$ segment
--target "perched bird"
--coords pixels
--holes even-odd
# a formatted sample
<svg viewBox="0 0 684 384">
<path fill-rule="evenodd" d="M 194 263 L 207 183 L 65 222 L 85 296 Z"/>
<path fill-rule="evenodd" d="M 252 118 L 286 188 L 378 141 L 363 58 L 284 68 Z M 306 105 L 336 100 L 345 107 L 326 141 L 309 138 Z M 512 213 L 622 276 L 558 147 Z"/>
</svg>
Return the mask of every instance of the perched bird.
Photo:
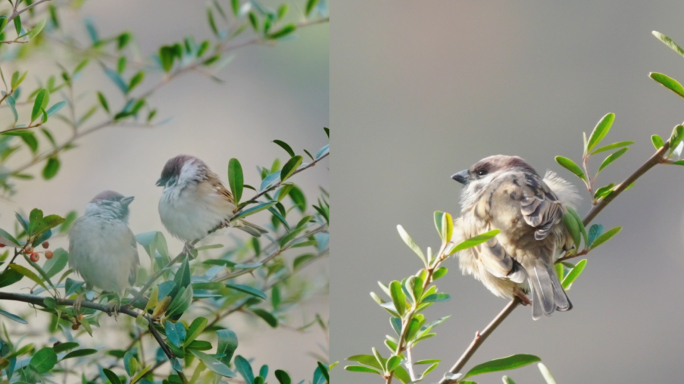
<svg viewBox="0 0 684 384">
<path fill-rule="evenodd" d="M 108 190 L 100 193 L 93 198 L 87 206 L 83 216 L 74 221 L 69 232 L 69 265 L 82 276 L 88 289 L 96 287 L 109 292 L 120 294 L 129 286 L 135 284 L 139 263 L 139 259 L 135 237 L 128 226 L 129 211 L 128 207 L 135 197 L 126 197 L 116 192 Z M 78 305 L 82 299 L 82 295 L 78 295 Z"/>
<path fill-rule="evenodd" d="M 574 186 L 550 171 L 543 178 L 520 157 L 500 155 L 494 155 L 481 160 L 468 169 L 454 174 L 452 178 L 465 186 L 461 196 L 461 215 L 455 222 L 452 241 L 457 244 L 466 239 L 494 229 L 499 229 L 501 233 L 487 242 L 458 253 L 461 270 L 481 281 L 491 292 L 500 297 L 512 298 L 517 295 L 524 304 L 531 304 L 525 293 L 531 293 L 533 319 L 551 315 L 555 310 L 564 311 L 570 310 L 572 306 L 555 272 L 554 263 L 562 251 L 570 249 L 574 243 L 562 220 L 568 206 L 574 206 L 580 198 Z"/>
<path fill-rule="evenodd" d="M 235 201 L 232 195 L 222 184 L 215 173 L 213 173 L 203 161 L 195 157 L 187 155 L 179 155 L 167 161 L 162 171 L 161 176 L 155 185 L 164 187 L 158 207 L 161 220 L 170 234 L 186 242 L 186 246 L 194 240 L 202 239 L 211 231 L 224 226 L 238 228 L 256 237 L 268 232 L 259 226 L 243 220 L 230 221 L 236 209 Z"/>
</svg>

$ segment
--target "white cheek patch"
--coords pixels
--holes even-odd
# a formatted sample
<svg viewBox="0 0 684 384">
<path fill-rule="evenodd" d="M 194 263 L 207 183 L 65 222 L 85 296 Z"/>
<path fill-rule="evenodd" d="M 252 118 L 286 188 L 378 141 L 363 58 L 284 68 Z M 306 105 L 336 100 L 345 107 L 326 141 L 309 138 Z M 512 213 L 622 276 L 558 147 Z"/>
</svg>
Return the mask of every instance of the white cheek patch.
<svg viewBox="0 0 684 384">
<path fill-rule="evenodd" d="M 177 185 L 184 185 L 193 179 L 197 174 L 199 167 L 196 165 L 194 160 L 190 160 L 185 162 L 178 177 Z"/>
</svg>

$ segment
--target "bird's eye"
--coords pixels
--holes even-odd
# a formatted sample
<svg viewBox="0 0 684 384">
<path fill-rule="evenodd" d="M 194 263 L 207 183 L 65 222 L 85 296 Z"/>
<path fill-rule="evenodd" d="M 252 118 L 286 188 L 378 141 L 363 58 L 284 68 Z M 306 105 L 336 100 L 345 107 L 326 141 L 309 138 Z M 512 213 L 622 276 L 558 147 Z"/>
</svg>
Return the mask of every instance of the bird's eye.
<svg viewBox="0 0 684 384">
<path fill-rule="evenodd" d="M 479 170 L 475 173 L 479 176 L 483 176 L 487 174 L 487 171 L 485 170 Z"/>
</svg>

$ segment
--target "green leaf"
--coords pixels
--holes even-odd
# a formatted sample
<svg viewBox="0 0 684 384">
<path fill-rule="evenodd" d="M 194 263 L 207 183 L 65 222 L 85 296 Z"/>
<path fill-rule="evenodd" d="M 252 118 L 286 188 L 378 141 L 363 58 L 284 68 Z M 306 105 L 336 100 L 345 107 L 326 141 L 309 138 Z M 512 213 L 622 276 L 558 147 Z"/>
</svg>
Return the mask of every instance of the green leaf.
<svg viewBox="0 0 684 384">
<path fill-rule="evenodd" d="M 24 80 L 28 72 L 29 71 L 25 71 L 23 74 L 19 75 L 19 71 L 15 72 L 14 73 L 11 80 L 11 88 L 15 91 L 18 87 Z"/>
<path fill-rule="evenodd" d="M 610 164 L 623 155 L 629 148 L 624 148 L 620 150 L 619 150 L 612 154 L 606 157 L 600 166 L 598 171 L 597 174 L 599 173 Z"/>
<path fill-rule="evenodd" d="M 57 113 L 60 110 L 66 105 L 66 101 L 62 101 L 57 103 L 56 103 L 46 111 L 47 116 L 50 117 Z"/>
<path fill-rule="evenodd" d="M 299 256 L 294 259 L 293 264 L 293 270 L 297 270 L 302 264 L 309 260 L 314 258 L 316 256 L 312 254 L 305 254 Z"/>
<path fill-rule="evenodd" d="M 105 97 L 101 92 L 97 92 L 98 99 L 100 103 L 104 110 L 108 113 L 110 113 L 110 109 L 109 108 L 108 103 Z"/>
<path fill-rule="evenodd" d="M 49 99 L 49 92 L 45 89 L 40 89 L 36 96 L 33 107 L 31 117 L 31 122 L 35 121 L 42 113 L 43 110 Z"/>
<path fill-rule="evenodd" d="M 296 156 L 295 155 L 295 153 L 289 145 L 283 141 L 279 140 L 273 140 L 273 142 L 281 147 L 292 157 Z"/>
<path fill-rule="evenodd" d="M 247 383 L 254 383 L 254 376 L 253 371 L 249 362 L 245 358 L 240 355 L 237 355 L 234 361 L 236 368 L 241 375 Z"/>
<path fill-rule="evenodd" d="M 380 364 L 374 355 L 355 355 L 347 358 L 346 360 L 351 361 L 358 362 L 365 365 L 375 368 L 379 370 L 383 370 L 384 369 Z"/>
<path fill-rule="evenodd" d="M 127 94 L 128 90 L 128 87 L 126 83 L 116 70 L 115 71 L 106 67 L 102 67 L 105 73 L 115 84 L 120 89 L 122 93 Z"/>
<path fill-rule="evenodd" d="M 176 324 L 168 320 L 164 321 L 164 329 L 167 337 L 170 343 L 175 346 L 181 348 L 182 342 L 181 335 L 176 328 Z M 183 325 L 179 323 L 182 328 Z"/>
<path fill-rule="evenodd" d="M 407 307 L 406 302 L 406 297 L 403 292 L 401 283 L 395 280 L 390 283 L 389 287 L 392 300 L 394 304 L 396 310 L 399 315 L 403 316 L 406 311 Z"/>
<path fill-rule="evenodd" d="M 102 370 L 105 375 L 110 382 L 112 384 L 122 384 L 119 378 L 114 372 L 109 369 L 103 368 Z"/>
<path fill-rule="evenodd" d="M 57 355 L 54 350 L 50 347 L 44 347 L 34 354 L 31 358 L 29 365 L 36 370 L 39 374 L 43 374 L 49 372 L 57 363 Z"/>
<path fill-rule="evenodd" d="M 350 366 L 345 366 L 344 369 L 348 371 L 354 372 L 371 373 L 382 375 L 383 375 L 382 371 L 381 371 L 371 368 L 364 366 L 360 366 L 352 365 Z"/>
<path fill-rule="evenodd" d="M 281 170 L 280 174 L 280 178 L 281 182 L 289 178 L 297 169 L 302 163 L 303 159 L 302 156 L 296 155 L 298 156 L 294 156 L 289 160 L 288 160 Z"/>
<path fill-rule="evenodd" d="M 309 15 L 317 4 L 318 4 L 319 0 L 307 0 L 305 15 L 308 17 Z"/>
<path fill-rule="evenodd" d="M 684 97 L 684 87 L 676 80 L 666 75 L 661 73 L 651 72 L 649 75 L 651 78 L 667 88 L 671 90 L 681 97 Z"/>
<path fill-rule="evenodd" d="M 277 370 L 274 372 L 276 379 L 277 379 L 279 384 L 292 384 L 291 379 L 288 373 L 282 370 Z"/>
<path fill-rule="evenodd" d="M 0 274 L 0 288 L 8 286 L 13 284 L 19 281 L 23 278 L 24 275 L 12 269 L 8 269 L 6 270 Z"/>
<path fill-rule="evenodd" d="M 266 202 L 260 203 L 252 207 L 241 212 L 237 215 L 236 214 L 235 218 L 241 218 L 249 216 L 272 207 L 277 204 L 277 201 L 269 201 L 271 202 Z"/>
<path fill-rule="evenodd" d="M 621 141 L 623 142 L 618 142 L 607 145 L 595 150 L 591 153 L 591 155 L 595 155 L 595 154 L 607 151 L 614 149 L 628 146 L 634 144 L 634 142 L 632 141 Z"/>
<path fill-rule="evenodd" d="M 183 344 L 185 346 L 189 345 L 192 342 L 199 336 L 206 327 L 208 323 L 207 319 L 203 317 L 196 317 L 192 322 L 189 328 L 188 327 L 187 335 Z"/>
<path fill-rule="evenodd" d="M 140 71 L 139 71 L 132 77 L 128 85 L 127 89 L 127 93 L 129 93 L 138 85 L 143 81 L 145 74 L 144 72 Z"/>
<path fill-rule="evenodd" d="M 652 142 L 656 150 L 657 150 L 663 147 L 664 146 L 664 142 L 662 138 L 659 135 L 655 134 L 651 136 Z"/>
<path fill-rule="evenodd" d="M 70 352 L 61 359 L 64 360 L 71 358 L 86 356 L 94 354 L 98 352 L 96 349 L 81 349 Z"/>
<path fill-rule="evenodd" d="M 431 294 L 427 296 L 422 299 L 422 302 L 426 303 L 427 302 L 442 302 L 447 301 L 450 299 L 450 295 L 447 293 L 434 293 L 436 294 Z"/>
<path fill-rule="evenodd" d="M 563 221 L 571 236 L 575 245 L 576 249 L 580 249 L 581 239 L 581 235 L 578 223 L 574 216 L 570 212 L 563 214 Z"/>
<path fill-rule="evenodd" d="M 42 175 L 45 180 L 49 180 L 51 179 L 56 175 L 59 170 L 60 166 L 60 161 L 55 157 L 49 157 L 42 172 Z"/>
<path fill-rule="evenodd" d="M 407 246 L 412 250 L 418 255 L 425 265 L 427 265 L 427 260 L 421 249 L 404 229 L 401 225 L 398 225 L 397 228 L 400 236 Z"/>
<path fill-rule="evenodd" d="M 588 236 L 586 230 L 586 229 L 581 218 L 574 208 L 570 207 L 567 207 L 568 211 L 575 219 L 578 225 L 578 227 L 582 236 L 586 245 L 587 241 L 588 243 Z"/>
<path fill-rule="evenodd" d="M 595 224 L 590 227 L 588 239 L 587 244 L 589 246 L 591 246 L 597 237 L 601 235 L 603 232 L 603 225 L 599 224 Z"/>
<path fill-rule="evenodd" d="M 514 369 L 528 365 L 542 360 L 538 357 L 533 355 L 523 354 L 516 354 L 505 358 L 495 359 L 485 363 L 477 365 L 468 371 L 464 378 L 470 377 L 481 374 L 506 370 Z"/>
<path fill-rule="evenodd" d="M 159 55 L 163 70 L 168 73 L 172 68 L 175 54 L 175 50 L 169 46 L 162 46 L 159 51 Z"/>
<path fill-rule="evenodd" d="M 17 35 L 21 35 L 22 25 L 21 17 L 18 14 L 13 20 L 15 28 L 15 31 Z"/>
<path fill-rule="evenodd" d="M 267 34 L 266 37 L 268 39 L 273 39 L 273 40 L 282 38 L 292 33 L 296 30 L 296 25 L 292 24 L 288 24 L 283 27 L 279 30 L 275 32 Z"/>
<path fill-rule="evenodd" d="M 276 328 L 278 325 L 278 321 L 276 317 L 274 315 L 267 311 L 263 309 L 255 308 L 257 309 L 252 309 L 252 312 L 261 318 L 268 324 L 273 328 Z"/>
<path fill-rule="evenodd" d="M 53 349 L 56 353 L 60 353 L 75 348 L 79 346 L 79 343 L 75 342 L 63 342 L 65 343 L 60 343 L 54 346 Z"/>
<path fill-rule="evenodd" d="M 238 346 L 238 340 L 236 334 L 232 331 L 227 329 L 223 329 L 216 332 L 218 337 L 217 354 L 221 354 L 225 356 L 218 359 L 225 364 L 229 364 L 231 360 L 234 353 Z"/>
<path fill-rule="evenodd" d="M 681 55 L 682 56 L 684 56 L 684 50 L 675 43 L 672 39 L 665 35 L 661 33 L 656 31 L 652 31 L 652 34 L 662 42 L 674 51 Z"/>
<path fill-rule="evenodd" d="M 600 235 L 592 244 L 591 248 L 592 250 L 596 248 L 607 241 L 619 232 L 621 231 L 622 227 L 615 227 Z"/>
<path fill-rule="evenodd" d="M 457 245 L 449 251 L 449 255 L 452 255 L 457 252 L 470 248 L 488 241 L 493 238 L 498 234 L 499 234 L 500 230 L 496 229 L 476 236 L 466 240 Z"/>
<path fill-rule="evenodd" d="M 0 310 L 0 315 L 4 316 L 16 322 L 23 324 L 28 324 L 28 322 L 22 318 L 9 312 L 2 310 Z"/>
<path fill-rule="evenodd" d="M 587 150 L 590 151 L 606 136 L 610 129 L 614 121 L 615 117 L 614 113 L 608 113 L 599 121 L 594 129 L 591 134 L 588 141 Z"/>
<path fill-rule="evenodd" d="M 228 168 L 229 172 L 228 173 L 229 185 L 234 198 L 236 205 L 240 200 L 242 195 L 244 182 L 242 168 L 240 163 L 237 159 L 233 158 L 229 162 Z"/>
<path fill-rule="evenodd" d="M 568 158 L 560 156 L 555 157 L 556 162 L 586 182 L 586 177 L 581 169 L 575 162 Z"/>
<path fill-rule="evenodd" d="M 615 183 L 610 183 L 610 184 L 603 187 L 597 189 L 594 194 L 594 200 L 597 201 L 602 198 L 608 197 L 615 187 Z"/>
<path fill-rule="evenodd" d="M 42 287 L 46 290 L 48 290 L 47 286 L 44 284 L 43 280 L 39 277 L 33 272 L 25 267 L 22 266 L 17 264 L 10 264 L 9 267 L 10 268 L 27 277 Z"/>
<path fill-rule="evenodd" d="M 7 99 L 8 106 L 9 106 L 11 111 L 13 114 L 15 124 L 18 120 L 18 113 L 16 109 L 16 102 L 14 97 L 12 96 L 8 96 Z"/>
<path fill-rule="evenodd" d="M 265 300 L 267 296 L 264 292 L 256 288 L 251 287 L 251 286 L 239 284 L 226 284 L 225 283 L 226 287 L 240 291 Z"/>
<path fill-rule="evenodd" d="M 4 245 L 10 245 L 16 247 L 20 247 L 19 243 L 18 242 L 14 237 L 4 230 L 0 228 L 0 243 Z M 19 217 L 18 213 L 17 216 Z"/>
<path fill-rule="evenodd" d="M 46 23 L 47 19 L 43 19 L 33 28 L 29 31 L 27 36 L 29 40 L 32 39 L 38 35 L 43 29 Z"/>
<path fill-rule="evenodd" d="M 212 356 L 206 354 L 197 350 L 191 349 L 188 351 L 203 362 L 208 369 L 217 374 L 226 377 L 232 378 L 236 376 L 234 372 L 226 365 Z"/>
<path fill-rule="evenodd" d="M 576 280 L 583 271 L 586 265 L 587 261 L 588 260 L 584 259 L 579 262 L 573 268 L 566 276 L 562 281 L 562 285 L 564 289 L 569 289 L 571 284 Z"/>
</svg>

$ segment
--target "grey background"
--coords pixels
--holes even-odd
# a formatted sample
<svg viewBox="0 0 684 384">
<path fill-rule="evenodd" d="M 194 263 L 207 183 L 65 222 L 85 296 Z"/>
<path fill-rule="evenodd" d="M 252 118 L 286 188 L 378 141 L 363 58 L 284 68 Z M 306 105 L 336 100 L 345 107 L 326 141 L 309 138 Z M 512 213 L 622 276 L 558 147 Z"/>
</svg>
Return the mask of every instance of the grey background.
<svg viewBox="0 0 684 384">
<path fill-rule="evenodd" d="M 322 128 L 328 125 L 328 26 L 323 24 L 296 31 L 296 38 L 273 46 L 250 46 L 232 52 L 234 59 L 219 75 L 226 83 L 220 84 L 192 72 L 169 83 L 148 100 L 158 109 L 157 122 L 173 116 L 169 123 L 155 128 L 108 128 L 79 140 L 79 148 L 62 154 L 62 170 L 52 181 L 17 181 L 18 194 L 10 201 L 1 201 L 0 227 L 11 229 L 15 211 L 39 207 L 46 212 L 63 214 L 75 208 L 82 215 L 88 201 L 101 190 L 112 189 L 137 197 L 131 206 L 130 227 L 135 234 L 161 229 L 167 236 L 170 252 L 180 252 L 182 244 L 164 231 L 157 212 L 157 204 L 162 191 L 154 185 L 166 160 L 180 153 L 192 154 L 201 158 L 227 183 L 227 163 L 233 156 L 241 161 L 247 184 L 258 185 L 257 165 L 269 166 L 277 156 L 284 160 L 287 154 L 270 141 L 277 139 L 287 141 L 298 154 L 305 148 L 314 153 L 328 141 Z M 206 2 L 173 0 L 98 0 L 86 2 L 81 13 L 93 19 L 101 36 L 110 36 L 128 30 L 134 33 L 143 59 L 156 52 L 161 45 L 174 43 L 191 34 L 199 42 L 212 36 L 207 20 Z M 300 333 L 284 327 L 273 329 L 249 316 L 238 313 L 222 323 L 240 335 L 239 353 L 248 358 L 257 357 L 253 365 L 269 364 L 274 369 L 285 369 L 297 380 L 311 377 L 317 360 L 310 353 L 325 354 L 328 336 L 316 327 Z M 313 320 L 316 313 L 328 319 L 327 277 L 328 273 L 327 259 L 314 264 L 303 271 L 313 281 L 311 296 L 302 307 L 292 310 L 287 324 L 298 327 Z M 96 101 L 95 90 L 102 90 L 108 96 L 110 108 L 121 107 L 121 94 L 96 63 L 91 63 L 76 87 L 76 94 L 83 92 L 87 99 L 76 109 L 80 116 Z M 302 187 L 310 201 L 319 195 L 319 184 L 328 189 L 328 164 L 324 160 L 320 165 L 297 176 L 292 180 Z M 18 63 L 18 68 L 29 71 L 27 81 L 32 89 L 38 76 L 44 80 L 51 74 L 60 75 L 53 59 Z M 95 329 L 95 339 L 85 335 L 79 340 L 91 346 L 101 345 L 105 331 L 118 329 L 116 325 L 129 320 L 120 318 L 119 323 L 109 318 L 103 319 L 101 329 Z M 13 334 L 37 334 L 36 342 L 43 343 L 45 339 L 27 326 L 5 321 Z M 88 42 L 84 27 L 73 18 L 66 17 L 63 24 L 82 37 L 81 42 Z M 302 19 L 301 0 L 292 0 L 288 20 L 296 22 Z M 134 93 L 142 93 L 161 79 L 150 71 Z M 33 317 L 36 312 L 19 303 L 20 312 L 34 325 L 46 316 Z M 230 246 L 233 242 L 228 231 L 223 231 L 208 241 Z M 50 119 L 50 126 L 58 137 L 67 137 L 70 129 Z M 128 342 L 111 331 L 108 345 L 123 346 Z M 84 127 L 90 127 L 107 118 L 99 111 Z M 68 246 L 66 238 L 52 240 L 53 248 Z M 65 56 L 61 62 L 73 68 L 79 61 Z M 11 121 L 10 109 L 4 108 L 0 116 L 7 122 Z M 141 262 L 148 267 L 149 259 L 140 246 Z M 269 216 L 259 214 L 254 221 L 265 223 Z M 3 63 L 4 73 L 11 73 L 12 63 Z M 33 167 L 28 172 L 39 176 L 41 167 Z M 263 3 L 277 5 L 285 1 L 274 0 Z M 228 11 L 230 1 L 220 1 Z M 59 95 L 53 95 L 52 102 L 60 101 Z M 152 349 L 155 342 L 151 338 L 147 345 Z M 252 193 L 245 189 L 245 197 Z"/>
<path fill-rule="evenodd" d="M 552 161 L 556 154 L 581 159 L 582 131 L 590 132 L 604 114 L 615 111 L 617 119 L 605 143 L 626 140 L 637 142 L 618 163 L 601 174 L 599 185 L 622 180 L 654 152 L 649 136 L 655 132 L 666 138 L 684 117 L 682 100 L 647 77 L 652 70 L 684 80 L 684 60 L 653 37 L 650 31 L 658 30 L 684 43 L 684 3 L 675 1 L 525 2 L 433 1 L 429 2 L 344 0 L 332 3 L 331 80 L 331 120 L 334 150 L 332 187 L 334 210 L 331 275 L 331 360 L 343 361 L 348 355 L 370 353 L 372 345 L 388 355 L 383 336 L 392 333 L 387 314 L 370 299 L 369 291 L 378 292 L 377 280 L 386 282 L 413 274 L 421 264 L 399 237 L 394 226 L 401 223 L 422 247 L 439 245 L 432 220 L 434 209 L 458 214 L 457 200 L 462 188 L 448 177 L 489 154 L 520 154 L 541 172 L 551 168 L 578 185 L 579 181 Z M 586 270 L 569 292 L 575 309 L 533 322 L 529 308 L 517 309 L 474 356 L 468 366 L 520 352 L 540 355 L 559 383 L 596 382 L 681 382 L 684 372 L 681 362 L 684 355 L 682 267 L 682 228 L 684 169 L 660 165 L 637 182 L 636 186 L 611 204 L 596 220 L 609 228 L 620 224 L 625 228 L 615 239 L 590 255 Z M 451 273 L 437 283 L 441 290 L 452 294 L 452 300 L 427 310 L 429 318 L 453 315 L 437 329 L 438 336 L 418 345 L 415 359 L 442 358 L 442 364 L 427 380 L 434 383 L 453 364 L 473 338 L 505 305 L 471 277 L 461 276 L 455 259 L 446 261 Z M 334 369 L 334 383 L 380 383 L 380 377 Z M 543 379 L 534 365 L 507 373 L 519 383 L 543 383 Z M 501 373 L 475 377 L 479 383 L 501 383 Z M 604 156 L 597 156 L 590 166 L 594 172 Z M 585 213 L 591 204 L 585 200 L 579 214 Z"/>
</svg>

